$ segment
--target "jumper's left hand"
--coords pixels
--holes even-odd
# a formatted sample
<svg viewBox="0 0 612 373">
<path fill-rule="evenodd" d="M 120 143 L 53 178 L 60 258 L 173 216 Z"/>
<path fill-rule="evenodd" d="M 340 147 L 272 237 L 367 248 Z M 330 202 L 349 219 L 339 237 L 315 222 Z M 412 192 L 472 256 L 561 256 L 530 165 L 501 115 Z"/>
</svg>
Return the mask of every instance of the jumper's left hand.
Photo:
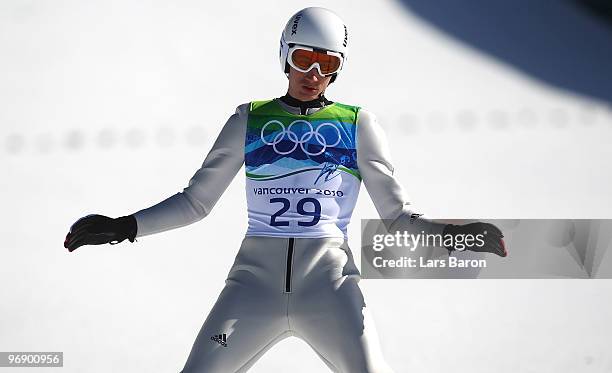
<svg viewBox="0 0 612 373">
<path fill-rule="evenodd" d="M 482 235 L 483 245 L 477 245 L 467 246 L 464 249 L 477 252 L 486 252 L 493 253 L 502 257 L 506 257 L 508 253 L 506 250 L 502 232 L 495 226 L 489 223 L 476 222 L 463 225 L 459 225 L 449 224 L 444 227 L 443 235 L 445 238 L 448 233 L 453 236 L 462 235 L 471 235 L 473 236 Z M 454 247 L 446 247 L 450 251 L 457 249 Z"/>
</svg>

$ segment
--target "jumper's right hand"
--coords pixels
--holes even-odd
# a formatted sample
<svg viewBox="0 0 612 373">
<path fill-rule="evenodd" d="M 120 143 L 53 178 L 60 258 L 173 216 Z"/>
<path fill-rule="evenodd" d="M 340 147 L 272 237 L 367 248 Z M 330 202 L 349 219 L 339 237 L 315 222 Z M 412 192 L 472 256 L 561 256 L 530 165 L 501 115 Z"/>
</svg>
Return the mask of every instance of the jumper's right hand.
<svg viewBox="0 0 612 373">
<path fill-rule="evenodd" d="M 71 252 L 83 245 L 98 245 L 108 243 L 119 243 L 127 238 L 134 243 L 135 233 L 135 220 L 132 215 L 115 219 L 102 215 L 92 214 L 81 218 L 72 225 L 64 241 L 64 247 Z"/>
</svg>

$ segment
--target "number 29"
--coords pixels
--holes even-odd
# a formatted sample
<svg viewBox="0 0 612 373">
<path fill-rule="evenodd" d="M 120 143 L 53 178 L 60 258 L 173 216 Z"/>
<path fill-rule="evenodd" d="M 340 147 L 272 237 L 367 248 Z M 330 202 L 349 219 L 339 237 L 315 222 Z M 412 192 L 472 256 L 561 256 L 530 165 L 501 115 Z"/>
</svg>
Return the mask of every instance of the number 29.
<svg viewBox="0 0 612 373">
<path fill-rule="evenodd" d="M 303 198 L 297 202 L 297 211 L 300 215 L 312 217 L 312 220 L 306 221 L 299 221 L 297 222 L 299 226 L 314 226 L 319 222 L 321 213 L 321 206 L 319 201 L 314 198 Z M 289 226 L 290 221 L 284 220 L 276 220 L 290 208 L 290 201 L 286 198 L 271 198 L 269 203 L 282 203 L 282 207 L 270 217 L 270 226 Z M 313 209 L 309 211 L 305 209 L 305 204 L 312 204 Z"/>
</svg>

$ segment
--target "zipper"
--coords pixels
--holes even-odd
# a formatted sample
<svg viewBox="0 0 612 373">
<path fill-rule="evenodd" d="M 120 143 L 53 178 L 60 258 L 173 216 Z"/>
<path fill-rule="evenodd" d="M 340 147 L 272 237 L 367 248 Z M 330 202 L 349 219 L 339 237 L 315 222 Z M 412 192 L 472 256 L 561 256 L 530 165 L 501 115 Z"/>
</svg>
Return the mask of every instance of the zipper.
<svg viewBox="0 0 612 373">
<path fill-rule="evenodd" d="M 288 242 L 287 253 L 286 273 L 285 280 L 285 292 L 290 294 L 291 290 L 291 284 L 292 266 L 292 262 L 294 246 L 294 238 L 290 237 Z"/>
</svg>

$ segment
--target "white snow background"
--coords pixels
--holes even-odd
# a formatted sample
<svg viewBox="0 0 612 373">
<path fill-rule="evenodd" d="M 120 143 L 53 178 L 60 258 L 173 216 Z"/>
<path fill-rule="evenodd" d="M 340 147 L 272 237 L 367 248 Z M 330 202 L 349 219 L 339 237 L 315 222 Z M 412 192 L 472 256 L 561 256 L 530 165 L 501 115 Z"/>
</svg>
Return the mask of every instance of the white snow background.
<svg viewBox="0 0 612 373">
<path fill-rule="evenodd" d="M 389 137 L 398 177 L 419 209 L 437 218 L 609 218 L 611 205 L 612 113 L 606 104 L 551 87 L 445 35 L 392 1 L 240 2 L 101 0 L 3 0 L 0 4 L 0 290 L 0 351 L 64 351 L 65 366 L 45 372 L 178 372 L 183 367 L 197 333 L 221 289 L 247 226 L 242 170 L 209 216 L 197 224 L 113 246 L 85 246 L 70 254 L 61 246 L 69 225 L 90 212 L 116 217 L 148 207 L 182 190 L 199 167 L 224 122 L 240 103 L 284 95 L 287 81 L 278 64 L 278 39 L 288 17 L 304 6 L 323 5 L 342 15 L 350 32 L 350 56 L 344 72 L 326 93 L 331 100 L 362 106 L 377 114 Z M 361 285 L 376 322 L 386 358 L 396 372 L 543 373 L 612 372 L 612 283 L 608 280 L 553 280 L 362 280 Z M 252 372 L 323 372 L 328 370 L 309 347 L 298 339 L 288 339 L 275 346 L 252 368 Z M 348 233 L 355 258 L 359 262 L 359 219 L 378 216 L 364 187 Z"/>
</svg>

